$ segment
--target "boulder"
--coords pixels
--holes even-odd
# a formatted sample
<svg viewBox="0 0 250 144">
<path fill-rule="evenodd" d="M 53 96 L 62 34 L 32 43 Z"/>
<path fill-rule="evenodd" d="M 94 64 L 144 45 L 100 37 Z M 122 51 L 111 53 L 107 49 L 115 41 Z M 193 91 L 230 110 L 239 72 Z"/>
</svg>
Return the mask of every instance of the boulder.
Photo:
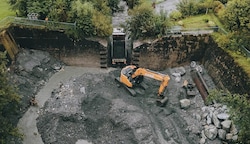
<svg viewBox="0 0 250 144">
<path fill-rule="evenodd" d="M 176 72 L 171 74 L 175 77 L 175 81 L 177 82 L 180 82 L 181 78 L 181 74 Z"/>
<path fill-rule="evenodd" d="M 206 143 L 206 139 L 205 138 L 201 138 L 199 144 L 205 144 Z"/>
<path fill-rule="evenodd" d="M 222 127 L 227 133 L 230 129 L 232 121 L 230 120 L 226 120 L 222 122 L 221 123 Z"/>
<path fill-rule="evenodd" d="M 226 113 L 221 113 L 217 115 L 217 118 L 221 120 L 225 120 L 229 118 L 229 115 Z"/>
<path fill-rule="evenodd" d="M 238 131 L 235 125 L 235 124 L 232 123 L 231 125 L 230 132 L 231 133 L 235 135 L 238 134 Z"/>
<path fill-rule="evenodd" d="M 85 94 L 85 87 L 81 87 L 80 90 L 81 93 Z"/>
<path fill-rule="evenodd" d="M 191 103 L 189 99 L 184 99 L 180 100 L 180 102 L 181 108 L 185 109 L 190 108 L 188 107 L 192 104 Z"/>
<path fill-rule="evenodd" d="M 212 120 L 210 116 L 208 114 L 206 120 L 208 121 L 206 121 L 209 126 L 212 122 Z"/>
<path fill-rule="evenodd" d="M 214 140 L 217 136 L 218 132 L 217 128 L 213 125 L 208 125 L 210 126 L 205 126 L 205 128 L 204 133 L 207 138 L 211 140 Z"/>
<path fill-rule="evenodd" d="M 226 135 L 226 140 L 232 140 L 233 136 L 233 134 L 229 133 L 227 134 Z"/>
<path fill-rule="evenodd" d="M 213 113 L 212 118 L 213 123 L 217 128 L 221 128 L 221 126 L 220 122 L 215 113 Z"/>
<path fill-rule="evenodd" d="M 219 129 L 218 131 L 218 135 L 220 139 L 225 140 L 226 136 L 226 131 L 222 129 Z"/>
<path fill-rule="evenodd" d="M 237 141 L 238 139 L 238 135 L 234 135 L 232 138 L 233 141 Z"/>
</svg>

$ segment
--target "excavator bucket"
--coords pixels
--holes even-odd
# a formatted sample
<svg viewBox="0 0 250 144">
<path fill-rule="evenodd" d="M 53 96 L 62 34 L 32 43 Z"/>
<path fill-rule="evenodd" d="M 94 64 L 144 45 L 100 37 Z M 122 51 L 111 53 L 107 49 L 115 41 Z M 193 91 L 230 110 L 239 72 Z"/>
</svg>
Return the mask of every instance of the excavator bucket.
<svg viewBox="0 0 250 144">
<path fill-rule="evenodd" d="M 157 99 L 156 102 L 157 106 L 163 107 L 163 105 L 164 107 L 167 101 L 168 101 L 168 97 L 164 97 L 163 99 Z"/>
</svg>

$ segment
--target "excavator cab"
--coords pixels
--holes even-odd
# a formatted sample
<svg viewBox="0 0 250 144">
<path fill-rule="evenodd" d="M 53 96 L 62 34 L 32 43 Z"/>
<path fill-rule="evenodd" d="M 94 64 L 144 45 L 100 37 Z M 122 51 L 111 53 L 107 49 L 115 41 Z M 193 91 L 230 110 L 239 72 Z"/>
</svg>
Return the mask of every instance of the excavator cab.
<svg viewBox="0 0 250 144">
<path fill-rule="evenodd" d="M 166 102 L 167 101 L 167 97 L 164 96 L 164 93 L 170 79 L 171 78 L 167 75 L 156 72 L 148 69 L 136 67 L 135 65 L 128 65 L 121 70 L 120 77 L 117 77 L 116 80 L 126 88 L 132 96 L 135 96 L 136 94 L 135 87 L 142 87 L 143 89 L 147 89 L 148 87 L 143 81 L 144 76 L 147 77 L 160 81 L 161 81 L 161 83 L 159 87 L 157 99 L 157 105 L 163 106 Z"/>
</svg>

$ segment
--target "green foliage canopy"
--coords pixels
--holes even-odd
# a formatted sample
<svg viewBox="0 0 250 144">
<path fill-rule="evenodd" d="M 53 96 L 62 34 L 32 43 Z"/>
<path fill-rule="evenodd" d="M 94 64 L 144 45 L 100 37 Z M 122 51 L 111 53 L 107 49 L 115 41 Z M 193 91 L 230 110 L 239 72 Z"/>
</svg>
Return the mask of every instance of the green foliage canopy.
<svg viewBox="0 0 250 144">
<path fill-rule="evenodd" d="M 141 5 L 135 6 L 131 11 L 130 9 L 129 13 L 131 17 L 127 22 L 127 26 L 126 26 L 129 31 L 131 31 L 131 37 L 134 39 L 145 37 L 153 37 L 160 36 L 164 34 L 165 34 L 166 30 L 167 29 L 169 25 L 169 21 L 167 17 L 166 13 L 161 12 L 161 14 L 159 15 L 155 14 L 153 9 L 151 5 L 147 3 L 142 3 Z"/>
<path fill-rule="evenodd" d="M 248 0 L 232 0 L 228 2 L 226 7 L 222 13 L 221 12 L 220 17 L 224 22 L 224 23 L 229 30 L 248 30 L 249 32 L 250 28 L 250 1 Z"/>
<path fill-rule="evenodd" d="M 10 116 L 14 114 L 17 111 L 19 102 L 20 101 L 20 97 L 16 94 L 15 89 L 11 86 L 10 85 L 7 78 L 6 59 L 6 53 L 0 52 L 0 128 L 0 141 L 3 142 L 7 140 L 5 139 L 9 136 L 19 136 L 19 134 L 17 128 L 14 126 L 13 121 Z"/>
</svg>

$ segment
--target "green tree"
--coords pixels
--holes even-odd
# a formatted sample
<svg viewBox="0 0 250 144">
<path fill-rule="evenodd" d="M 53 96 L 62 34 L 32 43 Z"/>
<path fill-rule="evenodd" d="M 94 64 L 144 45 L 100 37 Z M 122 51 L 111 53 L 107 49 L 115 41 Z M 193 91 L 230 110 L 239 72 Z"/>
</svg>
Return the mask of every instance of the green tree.
<svg viewBox="0 0 250 144">
<path fill-rule="evenodd" d="M 107 1 L 101 0 L 92 0 L 92 2 L 96 10 L 100 12 L 105 15 L 111 15 L 111 10 L 108 6 L 108 5 Z"/>
<path fill-rule="evenodd" d="M 36 13 L 39 14 L 39 17 L 37 18 L 41 19 L 45 19 L 45 18 L 48 14 L 49 12 L 50 14 L 50 9 L 48 8 L 52 5 L 52 1 L 48 0 L 44 0 L 38 1 L 39 0 L 33 1 L 29 0 L 28 2 L 27 0 L 27 12 L 28 14 L 32 13 Z"/>
<path fill-rule="evenodd" d="M 109 36 L 112 34 L 112 30 L 111 17 L 106 15 L 104 15 L 100 12 L 99 11 L 95 11 L 93 16 L 92 19 L 93 24 L 95 28 L 95 33 L 99 34 L 97 35 L 102 37 Z"/>
<path fill-rule="evenodd" d="M 129 9 L 133 9 L 136 5 L 137 6 L 141 4 L 141 1 L 139 0 L 126 0 L 127 6 L 128 4 Z"/>
<path fill-rule="evenodd" d="M 81 2 L 81 0 L 77 0 L 72 3 L 72 8 L 70 13 L 70 17 L 71 21 L 75 21 L 77 25 L 77 28 L 75 32 L 75 36 L 78 37 L 83 37 L 96 35 L 95 31 L 94 30 L 94 26 L 92 22 L 92 18 L 94 11 L 94 7 L 92 3 L 90 2 Z"/>
<path fill-rule="evenodd" d="M 131 36 L 134 40 L 135 39 L 142 37 L 153 37 L 157 36 L 162 35 L 164 34 L 167 28 L 168 24 L 168 19 L 165 13 L 161 13 L 161 15 L 156 15 L 152 7 L 149 3 L 142 3 L 142 4 L 135 7 L 133 8 L 135 9 L 130 10 L 129 13 L 131 17 L 132 18 L 127 21 L 127 28 L 131 33 L 130 37 Z"/>
<path fill-rule="evenodd" d="M 54 0 L 52 4 L 49 7 L 48 5 L 49 13 L 47 13 L 47 17 L 52 20 L 55 21 L 65 22 L 69 21 L 69 13 L 71 10 L 71 1 L 69 0 Z"/>
<path fill-rule="evenodd" d="M 120 0 L 108 0 L 107 4 L 110 9 L 111 9 L 112 13 L 117 12 L 118 12 L 120 8 L 119 9 L 118 3 L 119 5 Z"/>
<path fill-rule="evenodd" d="M 198 2 L 195 0 L 181 0 L 177 5 L 177 10 L 181 12 L 184 17 L 185 17 L 193 15 L 199 14 L 198 7 Z"/>
<path fill-rule="evenodd" d="M 27 2 L 31 1 L 29 0 L 13 0 L 9 1 L 9 2 L 13 10 L 18 11 L 18 14 L 21 16 L 27 16 L 28 12 L 27 7 L 28 9 L 28 5 Z"/>
<path fill-rule="evenodd" d="M 248 0 L 232 0 L 228 2 L 226 7 L 219 13 L 219 16 L 223 22 L 223 23 L 226 27 L 228 29 L 233 33 L 234 33 L 234 36 L 232 37 L 237 44 L 237 45 L 241 46 L 242 45 L 249 49 L 250 45 L 250 40 L 249 42 L 250 34 L 250 14 L 249 16 L 250 10 L 250 1 Z"/>
<path fill-rule="evenodd" d="M 219 1 L 214 1 L 214 2 L 213 6 L 214 4 L 213 8 L 213 12 L 218 16 L 218 15 L 225 7 L 223 3 Z"/>
<path fill-rule="evenodd" d="M 206 9 L 206 15 L 208 13 L 209 9 L 213 8 L 213 6 L 214 0 L 204 0 L 203 3 L 203 4 Z"/>
<path fill-rule="evenodd" d="M 250 97 L 246 95 L 242 95 L 236 94 L 226 93 L 222 91 L 211 91 L 209 94 L 209 99 L 207 100 L 215 100 L 218 102 L 226 104 L 230 109 L 230 116 L 234 122 L 239 128 L 239 142 L 242 143 L 250 143 L 250 139 L 249 135 L 250 131 L 250 103 L 249 99 Z"/>
<path fill-rule="evenodd" d="M 250 29 L 250 14 L 249 16 L 250 10 L 250 1 L 248 0 L 232 0 L 228 2 L 226 7 L 223 12 L 219 15 L 222 20 L 227 28 L 232 31 L 245 30 L 249 31 Z"/>
<path fill-rule="evenodd" d="M 128 21 L 127 22 L 127 26 L 129 30 L 130 32 L 131 30 L 131 37 L 135 39 L 141 37 L 145 36 L 147 34 L 145 33 L 153 34 L 149 32 L 151 32 L 154 26 L 154 21 L 153 10 L 151 6 L 150 5 L 142 4 L 141 5 L 134 7 L 131 11 L 130 9 L 129 13 L 131 17 L 132 18 Z"/>
<path fill-rule="evenodd" d="M 18 130 L 13 122 L 12 118 L 11 120 L 11 115 L 13 115 L 17 112 L 18 108 L 19 100 L 20 102 L 20 97 L 16 94 L 15 89 L 11 86 L 10 85 L 7 78 L 6 57 L 6 53 L 4 53 L 0 52 L 0 122 L 0 140 L 1 142 L 5 142 L 8 137 L 11 136 L 20 136 L 20 133 L 19 135 Z"/>
<path fill-rule="evenodd" d="M 110 14 L 110 10 L 107 6 L 103 5 L 107 3 L 102 2 L 102 3 L 98 0 L 95 3 L 85 1 L 85 2 L 80 1 L 82 0 L 77 0 L 72 3 L 72 8 L 70 13 L 70 17 L 71 21 L 75 21 L 77 25 L 77 30 L 75 31 L 75 35 L 80 38 L 82 37 L 99 36 L 104 37 L 102 36 L 107 36 L 111 35 L 112 31 L 111 18 L 109 14 Z M 104 9 L 100 8 L 103 7 Z M 98 5 L 97 3 L 99 1 Z"/>
</svg>

